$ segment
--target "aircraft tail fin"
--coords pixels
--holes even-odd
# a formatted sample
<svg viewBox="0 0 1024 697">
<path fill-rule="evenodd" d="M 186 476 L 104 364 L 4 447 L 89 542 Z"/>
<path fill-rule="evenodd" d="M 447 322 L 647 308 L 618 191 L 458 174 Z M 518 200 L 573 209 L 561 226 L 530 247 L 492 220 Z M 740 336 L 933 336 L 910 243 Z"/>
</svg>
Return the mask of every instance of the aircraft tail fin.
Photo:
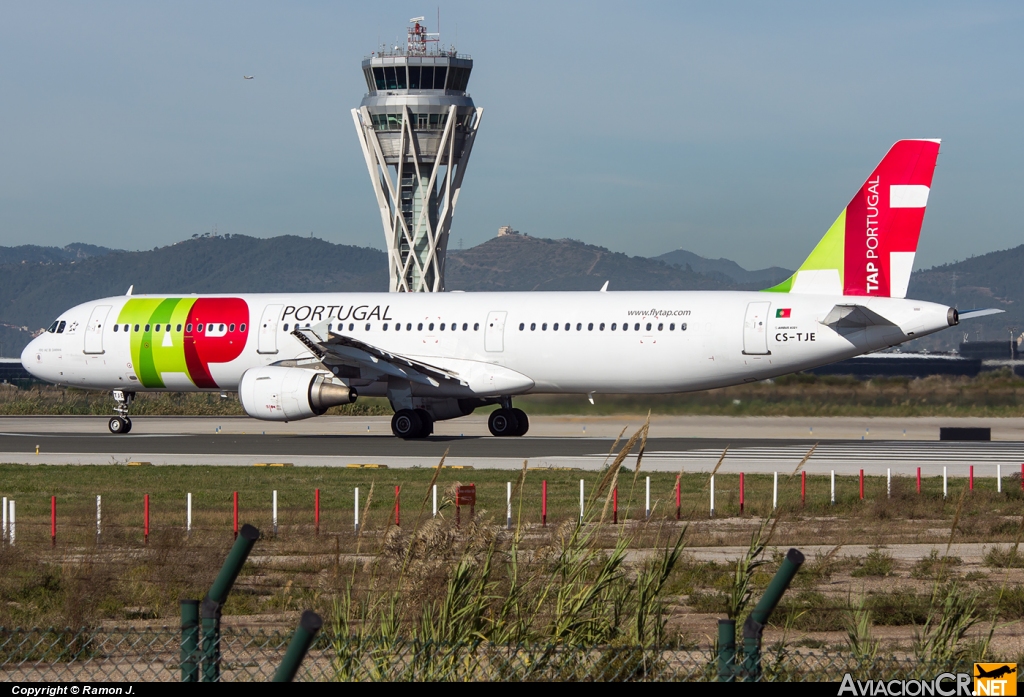
<svg viewBox="0 0 1024 697">
<path fill-rule="evenodd" d="M 798 270 L 788 280 L 766 291 L 806 294 L 895 297 L 902 298 L 906 295 L 940 144 L 938 139 L 898 140 L 885 156 Z"/>
</svg>

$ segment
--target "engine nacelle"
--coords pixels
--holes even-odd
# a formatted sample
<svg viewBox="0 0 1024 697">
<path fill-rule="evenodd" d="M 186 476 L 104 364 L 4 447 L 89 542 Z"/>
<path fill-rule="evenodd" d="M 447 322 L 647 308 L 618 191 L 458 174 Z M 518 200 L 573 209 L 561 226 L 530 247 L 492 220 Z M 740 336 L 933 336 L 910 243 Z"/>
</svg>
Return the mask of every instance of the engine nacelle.
<svg viewBox="0 0 1024 697">
<path fill-rule="evenodd" d="M 246 370 L 241 377 L 238 391 L 239 399 L 246 413 L 253 418 L 271 421 L 294 421 L 322 415 L 331 407 L 355 402 L 358 396 L 355 390 L 337 381 L 329 374 L 302 368 L 274 366 L 267 366 Z"/>
</svg>

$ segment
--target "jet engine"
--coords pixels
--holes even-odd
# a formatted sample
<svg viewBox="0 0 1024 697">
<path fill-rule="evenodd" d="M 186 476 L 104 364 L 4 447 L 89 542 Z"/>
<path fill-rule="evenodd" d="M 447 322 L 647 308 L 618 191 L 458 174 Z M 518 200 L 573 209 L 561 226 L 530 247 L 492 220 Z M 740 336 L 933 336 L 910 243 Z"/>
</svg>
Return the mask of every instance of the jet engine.
<svg viewBox="0 0 1024 697">
<path fill-rule="evenodd" d="M 355 390 L 337 381 L 329 374 L 302 368 L 273 366 L 248 369 L 242 374 L 238 392 L 240 401 L 247 415 L 258 419 L 272 421 L 294 421 L 322 415 L 331 407 L 355 402 L 358 396 Z"/>
</svg>

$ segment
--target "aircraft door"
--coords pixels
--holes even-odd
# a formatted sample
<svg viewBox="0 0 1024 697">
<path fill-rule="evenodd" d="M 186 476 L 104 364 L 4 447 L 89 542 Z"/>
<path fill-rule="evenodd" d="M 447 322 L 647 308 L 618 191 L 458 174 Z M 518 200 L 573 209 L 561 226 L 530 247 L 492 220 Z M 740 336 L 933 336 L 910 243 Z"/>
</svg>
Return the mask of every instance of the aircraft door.
<svg viewBox="0 0 1024 697">
<path fill-rule="evenodd" d="M 485 350 L 489 352 L 503 352 L 503 335 L 505 322 L 507 315 L 507 311 L 492 311 L 488 313 L 485 328 Z"/>
<path fill-rule="evenodd" d="M 768 333 L 767 320 L 771 302 L 750 302 L 747 307 L 744 323 L 743 346 L 743 355 L 770 355 L 767 345 L 767 339 Z"/>
<path fill-rule="evenodd" d="M 103 354 L 103 331 L 107 316 L 112 306 L 105 305 L 95 307 L 92 312 L 85 332 L 84 345 L 84 353 L 89 354 Z"/>
<path fill-rule="evenodd" d="M 278 351 L 277 343 L 278 325 L 283 305 L 279 304 L 273 304 L 267 306 L 264 310 L 260 321 L 258 339 L 258 354 L 276 354 Z"/>
</svg>

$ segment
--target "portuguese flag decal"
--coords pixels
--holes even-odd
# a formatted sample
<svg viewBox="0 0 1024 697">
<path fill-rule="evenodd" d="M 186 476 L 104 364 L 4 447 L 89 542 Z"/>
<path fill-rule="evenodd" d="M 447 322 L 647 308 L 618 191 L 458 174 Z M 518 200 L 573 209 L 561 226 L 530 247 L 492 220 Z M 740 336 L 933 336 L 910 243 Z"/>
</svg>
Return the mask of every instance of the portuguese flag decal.
<svg viewBox="0 0 1024 697">
<path fill-rule="evenodd" d="M 779 308 L 776 312 L 776 318 L 791 318 L 791 308 Z"/>
</svg>

